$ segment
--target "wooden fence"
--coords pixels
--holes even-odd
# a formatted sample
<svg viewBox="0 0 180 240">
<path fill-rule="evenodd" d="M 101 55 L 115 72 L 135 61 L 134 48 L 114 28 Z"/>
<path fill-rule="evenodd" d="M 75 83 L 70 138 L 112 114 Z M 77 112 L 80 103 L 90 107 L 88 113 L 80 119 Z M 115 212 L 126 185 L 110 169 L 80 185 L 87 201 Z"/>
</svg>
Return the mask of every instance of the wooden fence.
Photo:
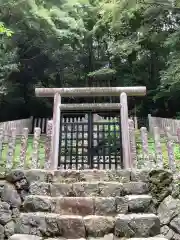
<svg viewBox="0 0 180 240">
<path fill-rule="evenodd" d="M 38 127 L 41 128 L 41 132 L 42 134 L 46 134 L 47 122 L 53 118 L 41 118 L 31 117 L 26 119 L 22 119 L 11 121 L 1 122 L 0 124 L 0 128 L 3 128 L 6 134 L 8 135 L 12 128 L 16 128 L 16 131 L 17 135 L 21 135 L 23 131 L 24 128 L 28 128 L 29 129 L 29 133 L 33 133 L 34 128 Z M 141 128 L 139 127 L 144 126 L 148 127 L 148 118 L 130 117 L 134 120 L 136 129 Z M 78 122 L 85 121 L 83 120 L 87 117 L 67 117 L 62 120 L 65 122 Z M 98 120 L 101 119 L 105 119 L 112 120 L 115 118 L 113 117 L 104 117 L 102 118 L 95 114 L 95 118 Z"/>
<path fill-rule="evenodd" d="M 134 121 L 135 125 L 135 129 L 139 129 L 143 126 L 147 128 L 150 133 L 154 133 L 153 132 L 154 127 L 158 127 L 160 131 L 160 133 L 164 135 L 165 133 L 165 129 L 170 126 L 171 134 L 172 135 L 177 136 L 177 129 L 180 128 L 180 120 L 172 119 L 165 118 L 153 117 L 149 114 L 147 118 L 145 117 L 129 117 Z M 27 119 L 22 119 L 13 121 L 9 121 L 0 123 L 0 128 L 4 129 L 6 135 L 8 135 L 12 128 L 16 128 L 16 131 L 17 135 L 21 135 L 23 131 L 24 127 L 29 129 L 29 133 L 33 133 L 34 128 L 38 127 L 41 128 L 41 132 L 42 134 L 46 134 L 47 122 L 52 119 L 50 118 L 41 118 L 31 117 Z M 85 117 L 67 117 L 62 121 L 73 122 L 80 122 L 85 119 L 83 118 Z M 110 120 L 114 118 L 109 119 Z"/>
<path fill-rule="evenodd" d="M 28 134 L 28 129 L 26 128 L 23 129 L 22 135 L 17 137 L 15 128 L 11 129 L 8 141 L 8 143 L 4 143 L 4 132 L 2 128 L 0 130 L 0 171 L 16 168 L 24 168 L 22 169 L 31 168 L 35 169 L 37 168 L 46 169 L 50 169 L 51 163 L 51 147 L 52 125 L 52 121 L 49 121 L 47 127 L 47 134 L 45 135 L 41 134 L 41 128 L 35 128 L 33 137 Z M 174 171 L 180 167 L 179 163 L 180 161 L 180 127 L 177 132 L 177 137 L 178 141 L 174 142 L 168 134 L 171 128 L 167 127 L 165 133 L 166 133 L 165 137 L 160 137 L 159 128 L 155 127 L 153 130 L 153 138 L 149 136 L 148 132 L 146 127 L 142 127 L 139 131 L 135 130 L 133 120 L 129 120 L 129 131 L 131 150 L 131 168 L 145 168 L 164 167 L 169 168 Z"/>
<path fill-rule="evenodd" d="M 177 135 L 177 131 L 180 127 L 180 120 L 166 118 L 154 117 L 152 117 L 149 113 L 148 117 L 149 125 L 149 130 L 152 134 L 154 126 L 155 127 L 158 127 L 160 131 L 160 133 L 164 135 L 167 127 L 169 127 L 171 131 L 171 135 L 177 136 L 175 135 Z"/>
<path fill-rule="evenodd" d="M 32 129 L 32 125 L 33 117 L 30 118 L 17 120 L 12 121 L 2 122 L 0 124 L 0 128 L 4 130 L 5 138 L 7 138 L 12 128 L 16 128 L 16 134 L 18 135 L 22 135 L 23 131 L 24 128 L 28 128 L 31 133 Z"/>
</svg>

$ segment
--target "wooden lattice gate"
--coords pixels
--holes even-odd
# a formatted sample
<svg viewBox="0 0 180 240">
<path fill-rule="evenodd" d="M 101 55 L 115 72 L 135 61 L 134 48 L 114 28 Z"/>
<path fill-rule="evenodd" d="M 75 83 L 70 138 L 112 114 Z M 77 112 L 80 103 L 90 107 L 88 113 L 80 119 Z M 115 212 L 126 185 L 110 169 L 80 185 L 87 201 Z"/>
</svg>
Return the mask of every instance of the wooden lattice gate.
<svg viewBox="0 0 180 240">
<path fill-rule="evenodd" d="M 100 120 L 94 119 L 92 111 L 88 111 L 90 112 L 85 112 L 86 116 L 84 119 L 77 118 L 69 118 L 71 113 L 73 117 L 75 113 L 65 112 L 61 113 L 60 139 L 59 150 L 59 161 L 58 166 L 65 169 L 69 168 L 82 169 L 90 168 L 107 169 L 116 169 L 122 167 L 122 146 L 120 130 L 120 126 L 121 126 L 119 117 L 113 118 L 109 116 Z M 82 113 L 78 113 L 81 115 L 82 117 Z M 76 117 L 78 114 L 76 112 Z M 68 118 L 65 117 L 68 116 Z"/>
</svg>

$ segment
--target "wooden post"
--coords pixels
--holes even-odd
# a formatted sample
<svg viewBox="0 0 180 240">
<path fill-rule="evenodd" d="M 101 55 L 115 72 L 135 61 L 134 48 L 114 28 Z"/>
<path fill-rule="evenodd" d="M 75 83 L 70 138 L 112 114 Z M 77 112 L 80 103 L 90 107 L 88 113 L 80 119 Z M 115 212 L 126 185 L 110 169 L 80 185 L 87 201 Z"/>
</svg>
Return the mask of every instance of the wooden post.
<svg viewBox="0 0 180 240">
<path fill-rule="evenodd" d="M 131 163 L 130 146 L 129 130 L 128 127 L 128 109 L 127 98 L 127 94 L 123 92 L 120 96 L 121 110 L 120 108 L 121 125 L 122 141 L 123 159 L 123 166 L 125 169 L 130 168 L 131 168 Z"/>
<path fill-rule="evenodd" d="M 28 136 L 29 130 L 28 128 L 24 128 L 23 131 L 21 139 L 21 144 L 20 155 L 20 159 L 19 166 L 17 166 L 21 169 L 25 168 L 26 158 L 27 149 L 28 145 Z"/>
<path fill-rule="evenodd" d="M 141 136 L 142 146 L 143 156 L 144 162 L 144 166 L 147 170 L 147 168 L 150 169 L 154 167 L 154 162 L 153 157 L 151 152 L 149 152 L 148 136 L 148 132 L 146 127 L 141 127 L 140 132 L 141 130 Z"/>
<path fill-rule="evenodd" d="M 156 159 L 156 166 L 159 168 L 163 168 L 163 158 L 161 145 L 160 138 L 160 132 L 158 127 L 154 127 L 154 139 L 155 143 Z"/>
<path fill-rule="evenodd" d="M 165 130 L 166 137 L 166 141 L 168 153 L 169 166 L 172 171 L 175 172 L 176 170 L 176 166 L 174 152 L 174 145 L 173 141 L 169 136 L 171 135 L 167 133 L 170 133 L 171 131 L 170 127 L 166 127 Z"/>
<path fill-rule="evenodd" d="M 15 150 L 16 144 L 16 128 L 12 128 L 10 132 L 8 144 L 7 160 L 6 165 L 6 169 L 9 170 L 13 167 L 13 163 Z"/>
<path fill-rule="evenodd" d="M 0 162 L 2 160 L 2 156 L 3 146 L 4 132 L 3 128 L 0 128 Z"/>
<path fill-rule="evenodd" d="M 153 127 L 153 122 L 151 114 L 148 114 L 148 119 L 149 131 L 152 135 L 153 134 L 153 130 L 154 126 Z"/>
<path fill-rule="evenodd" d="M 38 127 L 34 129 L 33 145 L 33 150 L 32 154 L 31 167 L 34 169 L 36 169 L 40 167 L 39 158 L 39 145 L 41 132 L 41 128 Z"/>
<path fill-rule="evenodd" d="M 136 116 L 134 118 L 134 124 L 135 130 L 138 130 L 138 120 Z"/>
<path fill-rule="evenodd" d="M 52 170 L 56 170 L 58 166 L 58 161 L 59 147 L 59 143 L 60 125 L 60 111 L 61 101 L 61 97 L 59 93 L 56 93 L 54 96 L 54 100 L 53 117 L 53 121 L 52 138 L 52 155 L 51 168 Z"/>
<path fill-rule="evenodd" d="M 131 165 L 133 168 L 137 168 L 137 158 L 136 143 L 135 134 L 134 121 L 130 119 L 129 120 L 129 130 L 130 144 L 131 150 L 130 148 L 131 158 Z"/>
<path fill-rule="evenodd" d="M 44 168 L 46 169 L 50 169 L 51 165 L 51 160 L 52 148 L 51 150 L 52 142 L 52 129 L 53 125 L 51 120 L 47 122 L 46 138 L 45 149 L 45 161 Z"/>
</svg>

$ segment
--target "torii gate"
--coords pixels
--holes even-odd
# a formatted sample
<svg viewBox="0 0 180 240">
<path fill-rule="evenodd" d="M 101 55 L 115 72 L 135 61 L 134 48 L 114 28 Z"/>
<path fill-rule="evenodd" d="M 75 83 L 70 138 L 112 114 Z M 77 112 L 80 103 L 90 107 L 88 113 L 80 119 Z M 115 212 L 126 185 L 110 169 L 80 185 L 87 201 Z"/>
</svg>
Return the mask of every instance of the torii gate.
<svg viewBox="0 0 180 240">
<path fill-rule="evenodd" d="M 57 169 L 58 165 L 59 144 L 60 122 L 60 118 L 61 110 L 67 108 L 70 110 L 74 109 L 76 105 L 76 108 L 83 110 L 92 109 L 104 109 L 102 108 L 116 109 L 120 108 L 121 128 L 122 139 L 123 159 L 123 164 L 126 169 L 131 167 L 131 161 L 130 144 L 128 124 L 128 109 L 127 96 L 146 96 L 146 87 L 142 86 L 137 87 L 98 87 L 76 88 L 36 88 L 35 93 L 37 97 L 54 97 L 53 115 L 52 138 L 52 157 L 51 168 L 52 170 Z M 93 96 L 120 96 L 120 104 L 106 103 L 102 104 L 61 104 L 61 97 L 91 97 Z"/>
</svg>

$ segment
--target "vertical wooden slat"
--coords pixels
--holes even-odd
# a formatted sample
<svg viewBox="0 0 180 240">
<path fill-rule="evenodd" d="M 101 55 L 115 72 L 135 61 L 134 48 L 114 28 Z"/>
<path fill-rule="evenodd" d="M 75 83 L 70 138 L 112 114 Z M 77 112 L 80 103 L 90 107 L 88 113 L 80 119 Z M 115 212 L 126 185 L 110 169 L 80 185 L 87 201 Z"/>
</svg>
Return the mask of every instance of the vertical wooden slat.
<svg viewBox="0 0 180 240">
<path fill-rule="evenodd" d="M 53 170 L 57 169 L 58 165 L 58 159 L 59 149 L 59 145 L 60 127 L 60 119 L 61 119 L 60 115 L 61 111 L 60 113 L 61 98 L 60 94 L 56 93 L 54 96 L 54 100 L 53 115 L 53 125 L 52 148 L 52 154 L 51 169 Z"/>
<path fill-rule="evenodd" d="M 134 126 L 135 130 L 138 130 L 138 120 L 136 116 L 134 118 Z"/>
<path fill-rule="evenodd" d="M 52 129 L 53 125 L 52 127 L 53 122 L 52 121 L 48 121 L 47 124 L 46 136 L 45 149 L 45 163 L 44 168 L 46 169 L 50 169 L 51 163 L 51 157 L 52 151 L 51 151 L 52 149 L 51 148 L 52 144 L 51 146 L 52 136 Z"/>
<path fill-rule="evenodd" d="M 43 118 L 42 119 L 42 124 L 41 131 L 42 133 L 46 133 L 45 124 L 45 120 L 47 119 Z"/>
<path fill-rule="evenodd" d="M 158 127 L 154 127 L 154 137 L 155 145 L 156 159 L 156 163 L 157 167 L 162 168 L 163 168 L 163 158 L 161 145 L 160 138 L 159 128 Z"/>
<path fill-rule="evenodd" d="M 140 131 L 141 133 L 142 147 L 143 157 L 145 162 L 144 166 L 148 167 L 146 168 L 152 167 L 151 164 L 149 157 L 149 150 L 148 141 L 148 137 L 147 128 L 145 127 L 141 127 Z"/>
<path fill-rule="evenodd" d="M 121 125 L 122 141 L 123 159 L 123 167 L 126 169 L 131 167 L 131 163 L 130 146 L 129 132 L 128 125 L 128 111 L 127 94 L 125 93 L 121 93 L 120 98 L 121 107 L 120 109 Z"/>
<path fill-rule="evenodd" d="M 180 148 L 180 127 L 178 127 L 177 130 L 177 135 L 179 146 Z"/>
<path fill-rule="evenodd" d="M 23 169 L 25 167 L 26 155 L 28 143 L 28 136 L 29 130 L 28 128 L 24 128 L 23 131 L 21 139 L 21 144 L 20 155 L 20 159 L 19 166 L 18 166 L 21 170 L 21 168 Z"/>
<path fill-rule="evenodd" d="M 168 153 L 169 166 L 172 171 L 176 171 L 176 166 L 174 152 L 174 147 L 173 140 L 169 137 L 170 135 L 171 130 L 170 127 L 166 127 L 165 130 L 166 137 L 166 141 Z"/>
<path fill-rule="evenodd" d="M 136 143 L 135 134 L 134 121 L 130 119 L 129 120 L 129 136 L 130 140 L 131 154 L 131 162 L 132 160 L 131 164 L 132 168 L 137 168 L 137 158 Z"/>
<path fill-rule="evenodd" d="M 0 128 L 0 162 L 2 159 L 2 155 L 3 147 L 4 133 L 3 128 Z"/>
<path fill-rule="evenodd" d="M 32 158 L 31 167 L 34 169 L 39 168 L 39 145 L 41 130 L 40 128 L 35 128 L 34 131 L 33 146 Z"/>
<path fill-rule="evenodd" d="M 8 170 L 12 168 L 13 166 L 14 155 L 15 151 L 16 137 L 16 128 L 12 128 L 10 132 L 8 143 L 7 161 L 6 162 L 6 169 L 8 169 Z"/>
</svg>

